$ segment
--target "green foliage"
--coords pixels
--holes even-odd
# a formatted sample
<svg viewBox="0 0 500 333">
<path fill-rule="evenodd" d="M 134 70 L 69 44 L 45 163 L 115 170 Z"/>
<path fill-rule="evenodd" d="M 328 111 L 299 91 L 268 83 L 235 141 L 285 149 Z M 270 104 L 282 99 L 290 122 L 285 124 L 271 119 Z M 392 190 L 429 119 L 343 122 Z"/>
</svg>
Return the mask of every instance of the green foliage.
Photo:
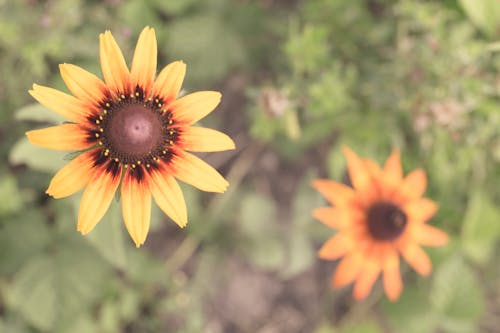
<svg viewBox="0 0 500 333">
<path fill-rule="evenodd" d="M 340 332 L 493 332 L 498 326 L 500 273 L 498 265 L 500 230 L 500 125 L 498 75 L 500 67 L 500 2 L 496 0 L 402 1 L 379 0 L 255 1 L 148 0 L 72 1 L 0 1 L 0 155 L 4 161 L 0 173 L 0 332 L 26 333 L 61 332 L 313 332 L 317 333 Z M 154 27 L 158 38 L 158 68 L 180 58 L 188 64 L 184 90 L 222 90 L 224 103 L 207 120 L 236 139 L 238 151 L 203 156 L 229 178 L 231 186 L 225 194 L 207 194 L 182 184 L 190 218 L 186 229 L 179 229 L 157 208 L 153 209 L 151 228 L 145 246 L 137 250 L 125 230 L 118 196 L 104 218 L 88 236 L 75 232 L 80 195 L 55 201 L 44 194 L 53 174 L 78 153 L 53 151 L 30 145 L 24 132 L 65 121 L 36 102 L 27 94 L 33 82 L 67 91 L 56 64 L 72 62 L 100 76 L 98 34 L 110 28 L 130 65 L 138 34 L 144 26 Z M 338 147 L 346 144 L 363 156 L 383 162 L 393 147 L 401 148 L 405 173 L 421 166 L 428 176 L 427 196 L 439 203 L 439 211 L 431 222 L 451 235 L 448 247 L 429 251 L 433 264 L 433 275 L 425 280 L 402 264 L 404 291 L 396 304 L 385 300 L 378 282 L 368 300 L 356 304 L 348 297 L 350 290 L 329 291 L 329 281 L 336 264 L 318 260 L 315 254 L 321 243 L 335 232 L 311 218 L 311 210 L 326 204 L 309 183 L 319 176 L 345 181 L 345 160 Z"/>
</svg>

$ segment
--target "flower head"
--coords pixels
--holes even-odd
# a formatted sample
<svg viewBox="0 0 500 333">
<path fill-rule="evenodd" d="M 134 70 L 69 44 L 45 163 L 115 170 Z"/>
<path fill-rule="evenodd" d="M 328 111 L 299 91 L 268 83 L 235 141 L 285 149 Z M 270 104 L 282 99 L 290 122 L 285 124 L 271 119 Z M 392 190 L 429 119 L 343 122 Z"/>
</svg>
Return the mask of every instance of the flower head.
<svg viewBox="0 0 500 333">
<path fill-rule="evenodd" d="M 150 222 L 151 196 L 164 212 L 182 228 L 187 224 L 186 205 L 177 179 L 203 190 L 213 192 L 224 192 L 229 184 L 217 171 L 197 157 L 187 152 L 207 152 L 234 149 L 234 143 L 226 134 L 210 129 L 191 125 L 210 113 L 220 102 L 221 94 L 214 91 L 204 91 L 192 93 L 177 99 L 186 71 L 186 65 L 180 60 L 167 65 L 156 77 L 157 55 L 155 30 L 146 26 L 139 36 L 130 71 L 127 66 L 121 51 L 111 33 L 107 31 L 100 35 L 100 61 L 104 81 L 76 65 L 63 64 L 59 66 L 62 77 L 72 95 L 47 87 L 34 84 L 30 93 L 37 101 L 67 119 L 68 123 L 57 126 L 26 132 L 30 143 L 51 149 L 80 151 L 79 155 L 57 172 L 50 183 L 47 193 L 55 198 L 67 197 L 84 188 L 78 216 L 77 230 L 84 234 L 90 232 L 101 219 L 107 210 L 117 189 L 121 191 L 122 211 L 125 225 L 136 246 L 143 244 L 148 232 Z"/>
<path fill-rule="evenodd" d="M 399 150 L 394 150 L 382 169 L 373 161 L 359 158 L 350 148 L 344 148 L 343 152 L 346 158 L 352 188 L 341 183 L 323 179 L 314 181 L 313 185 L 334 207 L 317 208 L 312 215 L 326 225 L 339 231 L 322 246 L 318 253 L 321 258 L 331 260 L 342 258 L 332 280 L 333 287 L 338 288 L 354 282 L 353 294 L 355 299 L 363 299 L 368 295 L 379 275 L 382 274 L 383 285 L 388 298 L 393 301 L 398 299 L 403 287 L 399 265 L 399 254 L 421 275 L 428 275 L 431 271 L 431 262 L 420 246 L 442 246 L 448 241 L 448 235 L 425 222 L 437 212 L 437 204 L 430 200 L 422 197 L 426 187 L 426 177 L 423 170 L 418 169 L 403 177 Z"/>
</svg>

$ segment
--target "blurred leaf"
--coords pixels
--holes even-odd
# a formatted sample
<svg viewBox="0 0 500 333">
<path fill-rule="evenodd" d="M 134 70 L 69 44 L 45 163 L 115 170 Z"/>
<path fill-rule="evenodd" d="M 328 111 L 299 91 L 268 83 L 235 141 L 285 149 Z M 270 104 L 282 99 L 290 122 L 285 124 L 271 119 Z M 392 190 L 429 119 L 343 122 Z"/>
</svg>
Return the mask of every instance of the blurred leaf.
<svg viewBox="0 0 500 333">
<path fill-rule="evenodd" d="M 119 320 L 118 305 L 114 302 L 110 302 L 108 301 L 102 305 L 99 316 L 100 320 L 100 327 L 103 333 L 111 333 L 119 331 Z"/>
<path fill-rule="evenodd" d="M 174 15 L 178 15 L 185 11 L 194 4 L 196 3 L 196 0 L 171 0 L 167 1 L 161 0 L 153 0 L 154 5 L 159 9 L 165 13 L 167 14 Z"/>
<path fill-rule="evenodd" d="M 22 201 L 21 196 L 17 187 L 16 179 L 9 174 L 1 175 L 0 173 L 0 199 L 1 197 L 0 206 L 0 216 L 9 214 L 18 211 L 22 205 Z"/>
<path fill-rule="evenodd" d="M 124 270 L 127 263 L 123 235 L 124 224 L 122 223 L 121 204 L 113 201 L 110 206 L 106 214 L 98 225 L 94 229 L 94 230 L 85 237 L 97 250 L 101 255 L 115 267 Z"/>
<path fill-rule="evenodd" d="M 339 332 L 346 333 L 380 333 L 382 332 L 379 326 L 374 320 L 366 320 L 366 319 L 359 322 L 352 323 L 348 325 L 345 326 L 348 326 L 344 328 Z"/>
<path fill-rule="evenodd" d="M 9 156 L 9 162 L 14 165 L 25 164 L 35 170 L 45 172 L 55 172 L 64 165 L 64 156 L 68 153 L 66 152 L 58 151 L 41 148 L 31 144 L 26 138 L 21 138 L 13 147 Z"/>
<path fill-rule="evenodd" d="M 498 36 L 500 25 L 500 2 L 497 0 L 483 0 L 479 1 L 475 0 L 458 0 L 462 7 L 469 17 L 474 23 L 479 28 L 485 33 L 491 37 L 495 36 L 495 33 Z"/>
<path fill-rule="evenodd" d="M 462 326 L 466 332 L 472 332 L 467 328 L 474 328 L 478 321 L 485 306 L 485 302 L 481 286 L 475 276 L 471 268 L 467 265 L 462 257 L 458 255 L 453 255 L 448 261 L 443 263 L 436 270 L 430 297 L 432 307 L 440 316 L 440 325 L 444 328 L 454 328 Z"/>
<path fill-rule="evenodd" d="M 427 296 L 427 290 L 424 290 L 421 286 L 409 285 L 404 288 L 401 298 L 396 302 L 389 302 L 388 300 L 384 300 L 383 308 L 388 317 L 390 323 L 396 328 L 396 332 L 416 333 L 425 332 L 433 332 L 437 324 L 438 319 L 430 307 L 430 303 Z"/>
<path fill-rule="evenodd" d="M 34 103 L 35 104 L 30 104 L 19 109 L 15 114 L 15 119 L 21 121 L 31 121 L 47 123 L 52 124 L 59 124 L 67 120 L 66 119 L 54 112 L 40 104 Z"/>
<path fill-rule="evenodd" d="M 491 257 L 497 241 L 500 235 L 500 210 L 482 189 L 475 189 L 472 193 L 468 203 L 463 223 L 461 239 L 464 253 L 473 260 L 480 264 L 485 264 Z"/>
<path fill-rule="evenodd" d="M 285 253 L 282 235 L 272 221 L 276 219 L 276 214 L 273 202 L 255 194 L 249 194 L 242 200 L 241 213 L 240 212 L 241 221 L 240 225 L 243 233 L 247 240 L 245 253 L 254 264 L 264 269 L 276 269 L 284 264 Z"/>
</svg>

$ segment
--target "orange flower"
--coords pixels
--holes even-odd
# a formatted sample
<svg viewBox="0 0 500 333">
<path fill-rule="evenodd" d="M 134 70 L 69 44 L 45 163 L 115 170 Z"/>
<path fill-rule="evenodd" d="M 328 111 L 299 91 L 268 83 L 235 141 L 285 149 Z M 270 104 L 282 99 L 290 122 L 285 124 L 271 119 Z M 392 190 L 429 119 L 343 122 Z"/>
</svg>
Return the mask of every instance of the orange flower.
<svg viewBox="0 0 500 333">
<path fill-rule="evenodd" d="M 213 111 L 220 101 L 221 93 L 213 91 L 204 91 L 192 93 L 177 99 L 185 75 L 186 67 L 182 61 L 173 62 L 164 68 L 155 79 L 157 60 L 157 43 L 154 29 L 146 27 L 139 36 L 130 71 L 127 66 L 121 51 L 111 33 L 107 31 L 100 35 L 100 60 L 104 82 L 96 76 L 75 65 L 63 64 L 59 66 L 62 78 L 73 96 L 54 89 L 34 84 L 30 94 L 39 102 L 53 111 L 65 117 L 69 122 L 61 125 L 27 132 L 28 139 L 33 144 L 56 150 L 76 150 L 82 153 L 57 172 L 50 184 L 47 193 L 55 198 L 65 197 L 85 188 L 80 205 L 77 230 L 84 234 L 90 232 L 101 219 L 107 210 L 116 191 L 120 186 L 124 223 L 137 248 L 145 242 L 150 222 L 151 196 L 164 212 L 182 228 L 187 224 L 187 213 L 184 198 L 176 178 L 205 191 L 224 192 L 229 183 L 213 168 L 187 151 L 198 152 L 220 151 L 234 149 L 234 142 L 226 135 L 213 129 L 191 126 Z"/>
<path fill-rule="evenodd" d="M 332 260 L 341 258 L 332 282 L 334 288 L 339 288 L 354 282 L 353 297 L 358 300 L 365 298 L 369 293 L 379 274 L 383 274 L 383 285 L 388 298 L 392 301 L 398 299 L 403 287 L 399 265 L 399 253 L 420 275 L 428 275 L 431 271 L 431 262 L 420 246 L 443 246 L 448 240 L 448 236 L 443 232 L 427 224 L 427 220 L 434 215 L 438 208 L 436 203 L 422 196 L 426 187 L 426 177 L 424 171 L 420 169 L 415 170 L 404 178 L 402 170 L 399 150 L 394 150 L 382 169 L 374 161 L 360 159 L 350 148 L 344 147 L 343 152 L 346 157 L 349 174 L 353 187 L 329 180 L 314 180 L 313 185 L 333 206 L 313 210 L 313 216 L 326 225 L 339 231 L 327 241 L 319 251 L 318 255 L 323 259 Z"/>
</svg>

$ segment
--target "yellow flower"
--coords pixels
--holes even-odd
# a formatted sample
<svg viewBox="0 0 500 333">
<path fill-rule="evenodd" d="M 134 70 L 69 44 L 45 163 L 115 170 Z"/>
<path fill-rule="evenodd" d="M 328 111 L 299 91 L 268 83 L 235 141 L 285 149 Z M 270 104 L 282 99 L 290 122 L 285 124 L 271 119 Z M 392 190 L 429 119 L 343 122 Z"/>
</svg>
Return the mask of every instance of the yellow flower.
<svg viewBox="0 0 500 333">
<path fill-rule="evenodd" d="M 30 94 L 39 102 L 53 111 L 65 117 L 69 122 L 61 125 L 27 132 L 28 139 L 33 144 L 52 149 L 81 151 L 81 154 L 57 172 L 50 183 L 47 193 L 55 198 L 63 198 L 85 188 L 80 205 L 77 229 L 83 234 L 90 232 L 101 219 L 107 210 L 116 191 L 120 186 L 124 223 L 137 248 L 145 242 L 150 222 L 151 196 L 164 212 L 182 228 L 187 224 L 187 213 L 184 198 L 176 178 L 205 191 L 214 192 L 224 192 L 229 183 L 213 168 L 187 151 L 198 152 L 220 151 L 234 149 L 234 142 L 226 135 L 213 129 L 191 126 L 213 111 L 220 101 L 221 93 L 213 91 L 204 91 L 192 93 L 177 99 L 185 75 L 186 67 L 182 61 L 173 62 L 164 68 L 155 79 L 157 62 L 157 43 L 154 29 L 146 27 L 139 36 L 130 72 L 119 47 L 110 31 L 100 34 L 100 61 L 104 81 L 74 64 L 63 64 L 59 66 L 62 78 L 73 96 L 54 89 L 34 84 Z"/>
<path fill-rule="evenodd" d="M 443 246 L 448 240 L 448 235 L 425 222 L 434 215 L 438 208 L 436 203 L 422 196 L 426 187 L 426 177 L 424 171 L 420 169 L 415 170 L 403 178 L 399 151 L 394 150 L 382 169 L 374 161 L 360 159 L 350 148 L 344 148 L 343 152 L 346 157 L 349 174 L 353 188 L 340 183 L 328 180 L 315 180 L 312 185 L 334 206 L 313 210 L 313 216 L 326 225 L 339 231 L 327 241 L 319 251 L 318 255 L 323 259 L 332 260 L 341 258 L 332 282 L 334 288 L 339 288 L 354 282 L 353 295 L 355 299 L 363 299 L 368 295 L 379 274 L 383 274 L 383 285 L 388 298 L 393 301 L 398 299 L 403 287 L 399 265 L 399 254 L 421 275 L 428 275 L 431 271 L 431 262 L 420 246 Z"/>
</svg>

